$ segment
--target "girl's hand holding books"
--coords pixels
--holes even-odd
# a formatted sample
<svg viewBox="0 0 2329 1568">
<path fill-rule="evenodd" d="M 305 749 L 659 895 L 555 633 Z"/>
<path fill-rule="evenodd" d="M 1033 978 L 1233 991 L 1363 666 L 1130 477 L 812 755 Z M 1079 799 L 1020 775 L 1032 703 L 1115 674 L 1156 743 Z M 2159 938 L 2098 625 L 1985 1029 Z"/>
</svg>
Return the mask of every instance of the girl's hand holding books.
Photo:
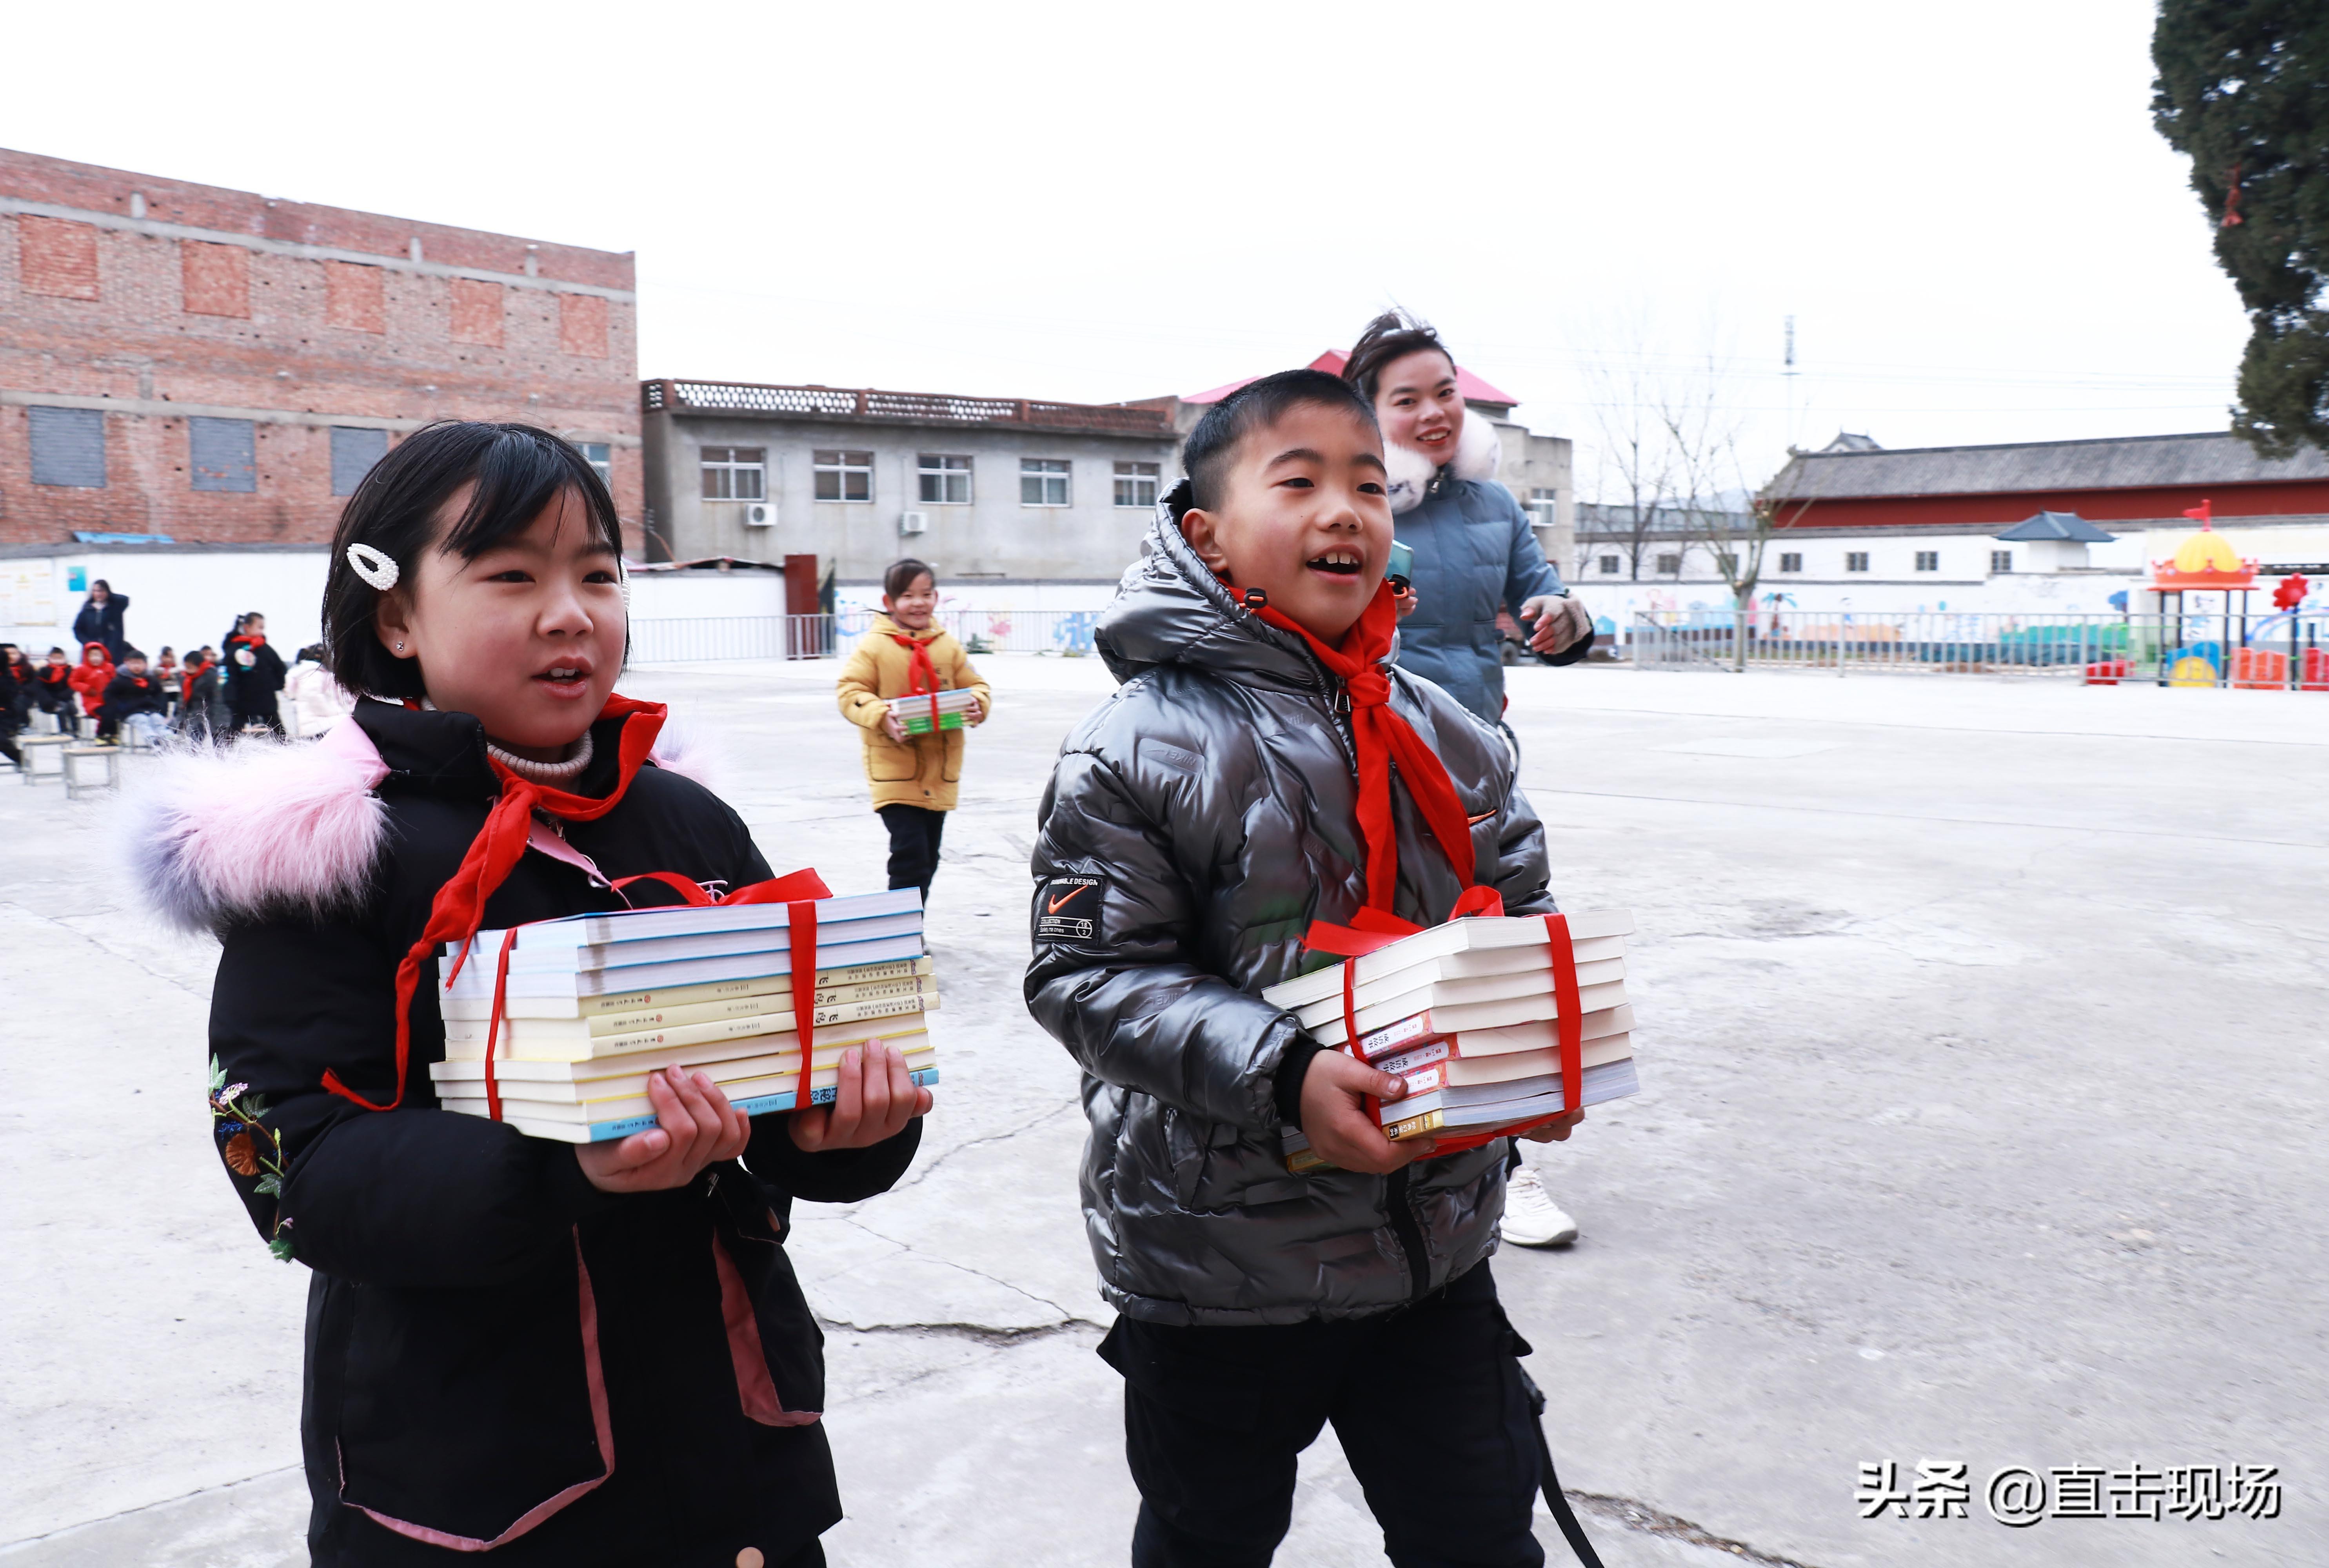
<svg viewBox="0 0 2329 1568">
<path fill-rule="evenodd" d="M 914 1084 L 903 1054 L 884 1041 L 844 1051 L 836 1066 L 836 1096 L 830 1105 L 791 1113 L 788 1128 L 795 1145 L 806 1152 L 871 1147 L 900 1134 L 912 1119 L 927 1113 L 934 1102 L 929 1089 Z"/>
<path fill-rule="evenodd" d="M 891 739 L 902 743 L 910 738 L 893 708 L 885 711 L 880 722 L 883 731 Z"/>
<path fill-rule="evenodd" d="M 1301 1127 L 1312 1150 L 1329 1164 L 1348 1170 L 1384 1175 L 1435 1150 L 1437 1141 L 1429 1138 L 1394 1141 L 1385 1136 L 1367 1104 L 1366 1096 L 1391 1102 L 1406 1094 L 1404 1080 L 1375 1069 L 1340 1051 L 1325 1050 L 1311 1057 L 1300 1088 Z"/>
<path fill-rule="evenodd" d="M 686 1186 L 708 1165 L 739 1157 L 750 1141 L 750 1119 L 733 1106 L 708 1075 L 674 1067 L 649 1076 L 646 1091 L 661 1125 L 612 1142 L 578 1145 L 575 1155 L 588 1179 L 600 1190 L 616 1193 L 665 1190 Z"/>
</svg>

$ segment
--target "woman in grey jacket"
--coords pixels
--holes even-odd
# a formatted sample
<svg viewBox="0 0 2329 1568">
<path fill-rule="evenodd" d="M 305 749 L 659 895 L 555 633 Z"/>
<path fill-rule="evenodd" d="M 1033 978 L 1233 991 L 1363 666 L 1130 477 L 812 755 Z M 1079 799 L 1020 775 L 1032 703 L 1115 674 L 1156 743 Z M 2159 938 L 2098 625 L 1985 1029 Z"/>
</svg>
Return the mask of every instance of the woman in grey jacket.
<svg viewBox="0 0 2329 1568">
<path fill-rule="evenodd" d="M 1460 391 L 1457 365 L 1433 328 L 1398 313 L 1385 313 L 1368 324 L 1342 372 L 1372 402 L 1382 429 L 1397 537 L 1412 550 L 1413 609 L 1401 625 L 1400 665 L 1432 679 L 1488 724 L 1504 728 L 1504 691 L 1499 608 L 1534 624 L 1529 646 L 1553 664 L 1582 660 L 1595 639 L 1589 615 L 1565 590 L 1513 494 L 1495 478 L 1501 455 L 1495 426 L 1470 415 Z M 1516 1244 L 1542 1247 L 1571 1244 L 1579 1234 L 1575 1220 L 1552 1199 L 1532 1169 L 1523 1166 L 1509 1184 L 1502 1236 Z"/>
</svg>

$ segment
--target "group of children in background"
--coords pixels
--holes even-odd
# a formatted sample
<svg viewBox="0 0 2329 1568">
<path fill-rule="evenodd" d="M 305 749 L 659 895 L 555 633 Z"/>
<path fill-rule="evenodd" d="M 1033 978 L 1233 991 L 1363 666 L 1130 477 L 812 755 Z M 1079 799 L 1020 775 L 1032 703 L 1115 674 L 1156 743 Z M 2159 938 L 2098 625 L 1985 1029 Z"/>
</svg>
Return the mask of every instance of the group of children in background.
<svg viewBox="0 0 2329 1568">
<path fill-rule="evenodd" d="M 247 733 L 287 734 L 280 699 L 290 698 L 297 734 L 313 737 L 347 710 L 349 699 L 327 671 L 322 643 L 303 649 L 288 670 L 279 653 L 267 643 L 265 615 L 255 611 L 238 617 L 219 651 L 205 645 L 190 651 L 182 663 L 173 648 L 165 645 L 152 661 L 137 646 L 90 640 L 74 662 L 62 647 L 52 647 L 39 662 L 14 643 L 0 643 L 0 756 L 21 769 L 25 765 L 16 738 L 36 713 L 51 716 L 58 731 L 104 745 L 120 744 L 127 731 L 139 744 L 154 744 L 171 732 L 199 741 L 222 741 Z"/>
<path fill-rule="evenodd" d="M 303 1430 L 316 1564 L 394 1568 L 488 1551 L 511 1568 L 660 1563 L 702 1568 L 816 1568 L 842 1507 L 825 1433 L 822 1339 L 785 1252 L 795 1201 L 865 1202 L 903 1176 L 933 1101 L 881 1042 L 844 1051 L 831 1107 L 748 1118 L 684 1066 L 645 1075 L 655 1126 L 610 1143 L 568 1146 L 437 1109 L 428 1066 L 445 1053 L 438 955 L 490 927 L 778 887 L 744 822 L 663 748 L 664 707 L 614 693 L 628 635 L 618 519 L 602 479 L 570 444 L 530 426 L 444 422 L 401 441 L 352 498 L 335 540 L 324 613 L 332 670 L 366 698 L 322 746 L 262 754 L 268 792 L 297 794 L 297 828 L 240 808 L 255 775 L 197 755 L 139 834 L 150 896 L 223 944 L 211 1017 L 211 1103 L 222 1162 L 270 1250 L 312 1269 Z M 1371 1111 L 1407 1084 L 1308 1038 L 1264 988 L 1328 961 L 1304 944 L 1315 923 L 1438 924 L 1483 891 L 1514 915 L 1553 911 L 1545 840 L 1504 738 L 1437 685 L 1390 663 L 1397 610 L 1384 439 L 1368 399 L 1336 378 L 1305 370 L 1266 378 L 1216 403 L 1189 438 L 1182 481 L 1095 639 L 1121 688 L 1070 734 L 1036 812 L 1029 1010 L 1081 1068 L 1089 1131 L 1081 1196 L 1102 1293 L 1119 1314 L 1099 1353 L 1123 1379 L 1127 1458 L 1143 1498 L 1129 1552 L 1136 1568 L 1261 1568 L 1287 1530 L 1298 1454 L 1332 1422 L 1398 1564 L 1536 1568 L 1532 1495 L 1565 1509 L 1488 1261 L 1515 1155 L 1506 1141 L 1436 1160 L 1429 1141 L 1390 1142 Z M 882 609 L 838 681 L 891 842 L 889 885 L 929 893 L 962 772 L 966 728 L 911 720 L 913 698 L 968 690 L 963 728 L 990 716 L 991 690 L 937 618 L 935 572 L 909 559 L 885 574 Z M 1296 1176 L 1281 1157 L 1292 1129 L 1329 1163 Z M 245 678 L 264 662 L 263 629 L 227 655 Z M 1567 1138 L 1579 1112 L 1531 1136 Z"/>
</svg>

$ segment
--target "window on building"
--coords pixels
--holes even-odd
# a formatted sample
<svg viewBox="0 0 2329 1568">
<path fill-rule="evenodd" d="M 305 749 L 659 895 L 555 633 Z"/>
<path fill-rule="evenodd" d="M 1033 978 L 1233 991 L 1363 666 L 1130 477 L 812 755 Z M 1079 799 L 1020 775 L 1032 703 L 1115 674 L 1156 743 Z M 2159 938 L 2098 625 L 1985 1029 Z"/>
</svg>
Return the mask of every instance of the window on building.
<svg viewBox="0 0 2329 1568">
<path fill-rule="evenodd" d="M 1114 464 L 1114 504 L 1118 507 L 1152 508 L 1155 505 L 1158 493 L 1160 471 L 1159 465 L 1153 463 L 1118 461 Z"/>
<path fill-rule="evenodd" d="M 765 498 L 765 449 L 727 446 L 706 446 L 700 449 L 701 494 L 703 499 L 731 500 L 760 500 Z"/>
<path fill-rule="evenodd" d="M 611 488 L 611 443 L 583 442 L 579 444 L 580 450 L 605 484 Z"/>
<path fill-rule="evenodd" d="M 1990 568 L 1993 573 L 2010 573 L 2013 569 L 2013 553 L 2009 549 L 1990 551 Z"/>
<path fill-rule="evenodd" d="M 926 453 L 919 455 L 919 501 L 927 504 L 968 504 L 972 500 L 972 459 L 969 455 L 929 454 Z"/>
<path fill-rule="evenodd" d="M 1870 570 L 1870 556 L 1868 552 L 1847 552 L 1845 556 L 1845 571 L 1850 572 L 1865 572 Z"/>
<path fill-rule="evenodd" d="M 343 497 L 353 494 L 372 468 L 385 455 L 388 446 L 388 431 L 374 428 L 335 427 L 331 428 L 331 494 Z"/>
<path fill-rule="evenodd" d="M 872 454 L 867 451 L 818 450 L 814 453 L 815 478 L 814 499 L 823 502 L 869 502 L 872 500 Z"/>
<path fill-rule="evenodd" d="M 33 482 L 37 484 L 75 487 L 102 488 L 107 485 L 104 415 L 100 410 L 34 406 L 27 408 Z"/>
<path fill-rule="evenodd" d="M 1532 526 L 1542 528 L 1553 528 L 1558 521 L 1557 493 L 1553 488 L 1531 488 L 1527 505 Z"/>
<path fill-rule="evenodd" d="M 1662 553 L 1656 556 L 1656 571 L 1663 575 L 1678 575 L 1682 568 L 1682 558 L 1681 554 Z"/>
<path fill-rule="evenodd" d="M 255 425 L 252 420 L 195 417 L 188 418 L 189 469 L 192 489 L 205 492 L 251 493 L 256 491 Z"/>
<path fill-rule="evenodd" d="M 1612 554 L 1603 554 L 1598 557 L 1598 570 L 1604 575 L 1618 575 L 1622 570 L 1622 560 L 1620 556 Z"/>
<path fill-rule="evenodd" d="M 1068 460 L 1022 458 L 1021 463 L 1022 504 L 1028 506 L 1067 506 L 1071 503 L 1070 484 L 1070 465 Z"/>
<path fill-rule="evenodd" d="M 1939 559 L 1938 550 L 1919 550 L 1915 554 L 1915 570 L 1921 572 L 1937 572 L 1939 568 Z"/>
<path fill-rule="evenodd" d="M 1783 572 L 1800 572 L 1803 568 L 1803 556 L 1798 552 L 1782 552 L 1779 561 L 1779 570 Z"/>
</svg>

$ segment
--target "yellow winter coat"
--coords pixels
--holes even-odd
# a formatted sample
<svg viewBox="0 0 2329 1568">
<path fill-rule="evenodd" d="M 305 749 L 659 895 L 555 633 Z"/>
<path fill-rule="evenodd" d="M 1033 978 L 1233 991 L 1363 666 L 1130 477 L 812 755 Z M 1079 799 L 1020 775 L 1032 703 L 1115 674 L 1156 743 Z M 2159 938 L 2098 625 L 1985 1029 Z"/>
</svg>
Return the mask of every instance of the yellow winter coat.
<svg viewBox="0 0 2329 1568">
<path fill-rule="evenodd" d="M 875 615 L 872 630 L 860 640 L 845 662 L 837 684 L 840 712 L 862 728 L 864 760 L 875 809 L 898 803 L 946 812 L 956 808 L 966 731 L 958 728 L 893 741 L 882 727 L 895 699 L 903 699 L 910 682 L 914 662 L 909 650 L 891 639 L 906 634 L 925 644 L 942 690 L 971 689 L 988 715 L 994 710 L 991 691 L 972 665 L 957 638 L 936 626 L 910 634 L 884 616 Z"/>
</svg>

